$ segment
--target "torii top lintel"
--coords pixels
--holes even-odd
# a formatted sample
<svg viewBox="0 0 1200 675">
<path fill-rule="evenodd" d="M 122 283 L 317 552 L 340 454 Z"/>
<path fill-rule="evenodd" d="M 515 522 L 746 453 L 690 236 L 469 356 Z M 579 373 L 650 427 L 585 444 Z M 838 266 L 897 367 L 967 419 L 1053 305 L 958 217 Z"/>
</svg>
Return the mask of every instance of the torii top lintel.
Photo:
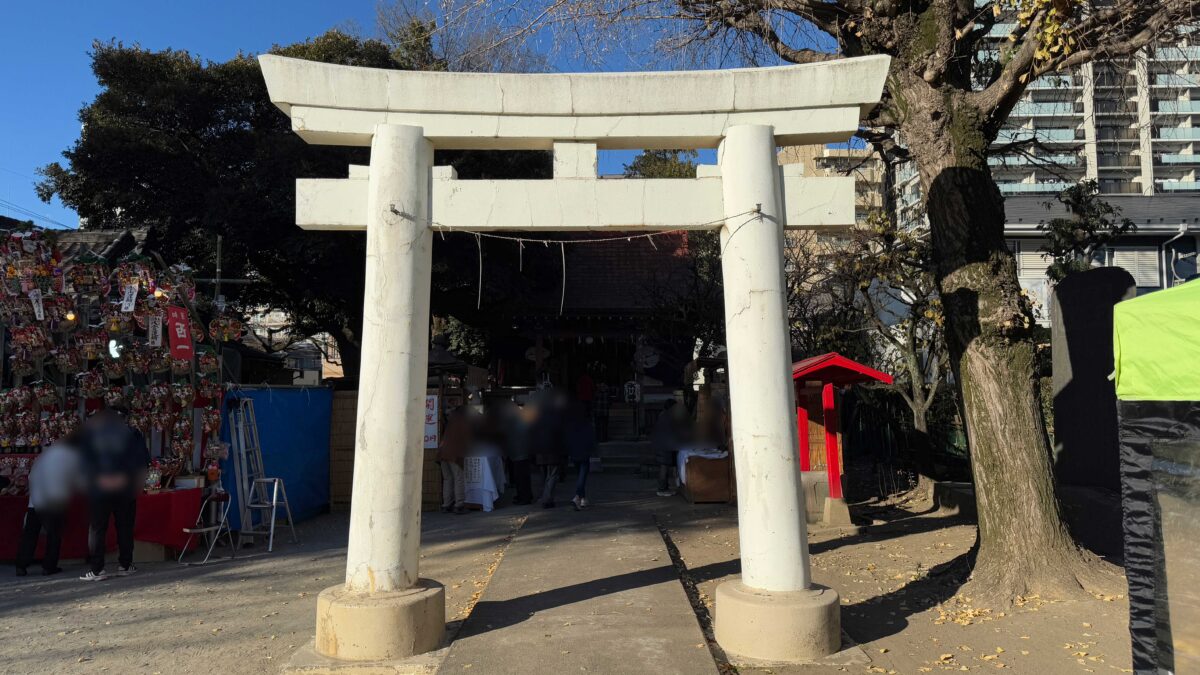
<svg viewBox="0 0 1200 675">
<path fill-rule="evenodd" d="M 879 102 L 890 62 L 888 56 L 870 56 L 811 64 L 763 68 L 689 71 L 564 74 L 503 74 L 406 71 L 343 66 L 263 54 L 259 58 L 271 100 L 292 119 L 293 129 L 309 143 L 367 146 L 378 123 L 421 125 L 435 147 L 457 149 L 550 149 L 554 141 L 587 141 L 605 149 L 716 148 L 728 127 L 743 124 L 772 125 L 780 145 L 819 144 L 844 141 L 857 130 L 859 118 Z"/>
</svg>

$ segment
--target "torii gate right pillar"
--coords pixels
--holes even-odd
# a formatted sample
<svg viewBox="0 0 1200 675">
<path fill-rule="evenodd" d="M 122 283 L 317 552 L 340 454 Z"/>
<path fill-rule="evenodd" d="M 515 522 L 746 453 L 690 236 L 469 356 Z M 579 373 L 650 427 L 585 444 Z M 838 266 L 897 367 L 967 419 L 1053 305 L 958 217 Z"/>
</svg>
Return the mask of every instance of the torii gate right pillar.
<svg viewBox="0 0 1200 675">
<path fill-rule="evenodd" d="M 840 642 L 840 607 L 837 592 L 811 583 L 803 493 L 796 451 L 797 444 L 784 275 L 783 211 L 773 126 L 746 125 L 729 128 L 719 150 L 726 221 L 721 233 L 726 331 L 734 450 L 736 454 L 739 534 L 742 576 L 716 588 L 716 641 L 729 653 L 769 661 L 806 661 L 838 652 Z"/>
</svg>

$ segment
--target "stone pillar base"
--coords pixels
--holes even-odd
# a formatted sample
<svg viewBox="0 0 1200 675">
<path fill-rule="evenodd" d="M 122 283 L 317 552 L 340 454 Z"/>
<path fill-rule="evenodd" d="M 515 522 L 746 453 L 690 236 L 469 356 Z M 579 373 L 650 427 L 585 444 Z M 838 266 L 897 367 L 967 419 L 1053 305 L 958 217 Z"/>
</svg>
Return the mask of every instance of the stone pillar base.
<svg viewBox="0 0 1200 675">
<path fill-rule="evenodd" d="M 315 649 L 319 654 L 333 658 L 356 661 L 379 661 L 400 659 L 437 649 L 442 642 L 445 626 L 445 588 L 435 581 L 422 579 L 413 588 L 403 591 L 380 593 L 348 592 L 343 585 L 327 588 L 318 595 Z"/>
<path fill-rule="evenodd" d="M 774 592 L 747 587 L 739 578 L 721 583 L 716 589 L 715 610 L 715 636 L 718 643 L 731 657 L 741 657 L 757 661 L 787 663 L 814 661 L 838 652 L 841 638 L 839 596 L 835 591 L 815 584 L 806 591 Z"/>
<path fill-rule="evenodd" d="M 852 525 L 849 509 L 845 499 L 826 497 L 824 503 L 823 521 L 826 526 L 848 526 Z"/>
</svg>

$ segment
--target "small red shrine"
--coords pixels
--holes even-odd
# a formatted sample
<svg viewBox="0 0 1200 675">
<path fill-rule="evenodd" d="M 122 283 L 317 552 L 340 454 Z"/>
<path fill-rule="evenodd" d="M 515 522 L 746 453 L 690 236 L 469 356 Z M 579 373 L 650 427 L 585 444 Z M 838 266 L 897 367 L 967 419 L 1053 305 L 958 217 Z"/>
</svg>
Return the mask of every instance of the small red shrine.
<svg viewBox="0 0 1200 675">
<path fill-rule="evenodd" d="M 869 382 L 892 383 L 893 377 L 859 363 L 834 352 L 797 361 L 792 365 L 797 407 L 797 423 L 800 467 L 802 471 L 826 470 L 828 478 L 829 499 L 843 500 L 841 475 L 843 466 L 836 403 L 838 390 L 854 384 Z"/>
</svg>

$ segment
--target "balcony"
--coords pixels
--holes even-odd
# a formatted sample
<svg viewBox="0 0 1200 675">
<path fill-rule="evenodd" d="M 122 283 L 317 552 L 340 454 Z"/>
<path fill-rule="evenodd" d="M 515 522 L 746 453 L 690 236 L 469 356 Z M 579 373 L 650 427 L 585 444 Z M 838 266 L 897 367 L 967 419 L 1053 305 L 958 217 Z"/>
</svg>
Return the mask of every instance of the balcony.
<svg viewBox="0 0 1200 675">
<path fill-rule="evenodd" d="M 1200 101 L 1184 101 L 1162 100 L 1157 103 L 1157 113 L 1180 114 L 1200 113 Z"/>
<path fill-rule="evenodd" d="M 1047 155 L 1032 158 L 1026 155 L 1002 155 L 988 157 L 988 165 L 995 167 L 1015 167 L 1052 165 L 1063 166 L 1075 166 L 1080 164 L 1080 156 L 1071 154 L 1060 154 L 1058 155 Z"/>
<path fill-rule="evenodd" d="M 1067 182 L 1041 182 L 1039 183 L 998 183 L 999 190 L 1005 195 L 1037 193 L 1035 194 L 1056 194 L 1076 184 Z"/>
<path fill-rule="evenodd" d="M 1077 108 L 1073 101 L 1068 102 L 1064 101 L 1042 102 L 1021 101 L 1014 108 L 1011 114 L 1015 116 L 1072 116 L 1082 113 L 1082 104 Z"/>
<path fill-rule="evenodd" d="M 1042 142 L 1074 142 L 1078 140 L 1075 129 L 1067 128 L 1044 128 L 1040 129 L 1002 129 L 995 140 L 999 143 L 1012 143 L 1027 140 L 1034 138 Z"/>
<path fill-rule="evenodd" d="M 1163 154 L 1159 156 L 1159 162 L 1163 164 L 1187 165 L 1196 164 L 1200 164 L 1200 154 Z"/>
<path fill-rule="evenodd" d="M 1154 59 L 1161 62 L 1188 62 L 1200 60 L 1200 46 L 1189 45 L 1181 47 L 1175 46 L 1160 46 L 1155 49 L 1154 54 Z"/>
<path fill-rule="evenodd" d="M 993 25 L 987 34 L 987 37 L 992 38 L 1005 38 L 1016 30 L 1017 24 L 1013 22 L 1007 22 L 1003 23 L 998 23 Z"/>
<path fill-rule="evenodd" d="M 1182 141 L 1200 140 L 1200 127 L 1167 127 L 1158 129 L 1157 140 Z"/>
<path fill-rule="evenodd" d="M 1200 75 L 1192 74 L 1157 74 L 1154 80 L 1154 86 L 1161 87 L 1200 87 Z"/>
<path fill-rule="evenodd" d="M 1029 85 L 1028 90 L 1044 90 L 1053 89 L 1076 88 L 1082 85 L 1074 81 L 1073 77 L 1068 75 L 1048 75 L 1037 79 Z"/>
<path fill-rule="evenodd" d="M 1196 181 L 1163 181 L 1158 183 L 1160 190 L 1167 192 L 1183 192 L 1200 191 L 1200 182 Z"/>
</svg>

